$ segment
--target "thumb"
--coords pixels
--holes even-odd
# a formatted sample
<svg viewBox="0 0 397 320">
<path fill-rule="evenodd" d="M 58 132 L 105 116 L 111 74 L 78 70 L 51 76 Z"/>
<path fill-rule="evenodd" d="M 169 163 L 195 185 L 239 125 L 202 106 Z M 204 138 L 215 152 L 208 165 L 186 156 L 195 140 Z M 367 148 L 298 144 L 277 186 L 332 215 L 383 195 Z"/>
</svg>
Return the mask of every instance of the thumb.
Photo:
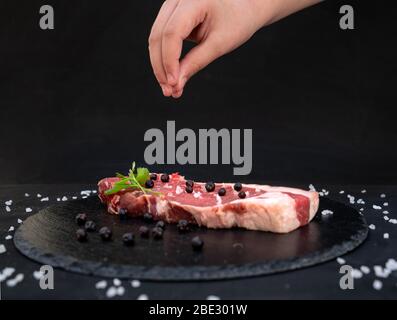
<svg viewBox="0 0 397 320">
<path fill-rule="evenodd" d="M 176 88 L 173 89 L 177 92 L 182 92 L 183 89 L 186 83 L 192 76 L 205 67 L 213 61 L 219 57 L 224 54 L 220 49 L 220 47 L 218 43 L 213 37 L 209 37 L 189 51 L 180 63 L 180 72 L 178 82 Z"/>
</svg>

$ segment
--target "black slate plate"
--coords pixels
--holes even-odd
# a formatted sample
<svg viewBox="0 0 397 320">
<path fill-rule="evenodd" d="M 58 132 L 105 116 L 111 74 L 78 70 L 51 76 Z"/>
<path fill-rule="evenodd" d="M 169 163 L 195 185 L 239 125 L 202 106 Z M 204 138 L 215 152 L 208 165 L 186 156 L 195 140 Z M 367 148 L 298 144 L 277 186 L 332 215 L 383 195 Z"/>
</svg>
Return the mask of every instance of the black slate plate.
<svg viewBox="0 0 397 320">
<path fill-rule="evenodd" d="M 107 214 L 97 198 L 88 199 L 72 201 L 49 207 L 30 217 L 19 227 L 14 237 L 14 242 L 18 250 L 28 257 L 43 264 L 47 264 L 70 271 L 107 277 L 129 278 L 153 280 L 211 280 L 262 275 L 305 267 L 327 261 L 354 249 L 364 241 L 368 231 L 365 219 L 353 208 L 325 198 L 321 199 L 319 212 L 313 221 L 308 225 L 288 234 L 277 234 L 239 229 L 225 230 L 212 230 L 196 227 L 191 233 L 180 235 L 174 225 L 167 225 L 163 240 L 141 239 L 138 234 L 139 226 L 148 224 L 140 219 L 130 219 L 122 222 L 117 216 Z M 90 233 L 88 242 L 82 244 L 76 240 L 75 233 L 77 226 L 74 220 L 76 213 L 84 212 L 100 226 L 111 226 L 113 230 L 113 241 L 104 244 L 97 233 Z M 203 251 L 198 253 L 192 250 L 190 239 L 197 234 L 206 242 Z M 137 236 L 135 247 L 125 247 L 121 240 L 122 234 L 133 231 Z M 320 215 L 323 209 L 332 210 L 335 214 L 327 216 Z"/>
</svg>

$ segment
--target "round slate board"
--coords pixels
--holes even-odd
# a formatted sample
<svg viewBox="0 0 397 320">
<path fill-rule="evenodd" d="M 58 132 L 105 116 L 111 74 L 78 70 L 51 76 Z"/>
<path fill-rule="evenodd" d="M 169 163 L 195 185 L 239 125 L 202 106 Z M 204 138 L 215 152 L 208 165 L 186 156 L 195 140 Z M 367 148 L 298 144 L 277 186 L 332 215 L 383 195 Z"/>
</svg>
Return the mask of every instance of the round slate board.
<svg viewBox="0 0 397 320">
<path fill-rule="evenodd" d="M 140 238 L 138 231 L 140 225 L 149 225 L 141 219 L 120 220 L 118 216 L 108 214 L 97 198 L 93 197 L 82 200 L 77 200 L 51 206 L 28 218 L 18 229 L 14 237 L 14 242 L 18 250 L 28 257 L 43 264 L 47 264 L 67 270 L 80 273 L 108 277 L 128 278 L 154 280 L 209 280 L 255 276 L 296 269 L 313 265 L 333 259 L 354 249 L 364 241 L 368 231 L 365 219 L 353 208 L 325 198 L 321 199 L 319 212 L 313 221 L 308 225 L 288 234 L 277 234 L 239 229 L 223 230 L 213 230 L 195 227 L 189 234 L 179 234 L 175 225 L 167 225 L 163 240 L 145 239 Z M 89 218 L 95 221 L 98 226 L 110 226 L 113 231 L 113 241 L 103 243 L 97 232 L 89 234 L 89 240 L 82 244 L 75 239 L 75 232 L 78 227 L 74 220 L 76 213 L 86 212 Z M 123 233 L 133 231 L 136 235 L 136 242 L 134 247 L 125 247 L 121 240 Z M 202 252 L 193 252 L 190 239 L 197 235 L 201 237 L 205 244 Z M 324 216 L 320 213 L 325 209 L 332 210 L 335 214 Z"/>
</svg>

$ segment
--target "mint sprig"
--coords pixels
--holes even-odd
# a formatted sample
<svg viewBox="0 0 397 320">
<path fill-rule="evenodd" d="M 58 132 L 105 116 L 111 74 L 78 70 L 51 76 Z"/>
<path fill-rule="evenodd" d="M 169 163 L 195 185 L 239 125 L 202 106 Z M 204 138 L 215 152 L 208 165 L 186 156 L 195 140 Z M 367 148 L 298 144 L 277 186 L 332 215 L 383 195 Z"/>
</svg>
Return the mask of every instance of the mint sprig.
<svg viewBox="0 0 397 320">
<path fill-rule="evenodd" d="M 127 176 L 120 173 L 116 173 L 116 177 L 120 178 L 120 180 L 116 182 L 112 188 L 105 191 L 105 195 L 111 195 L 119 192 L 124 190 L 133 189 L 137 189 L 142 191 L 143 193 L 162 194 L 158 192 L 155 192 L 150 189 L 144 187 L 146 181 L 150 179 L 150 171 L 146 168 L 139 167 L 135 169 L 135 162 L 133 162 L 131 167 Z"/>
</svg>

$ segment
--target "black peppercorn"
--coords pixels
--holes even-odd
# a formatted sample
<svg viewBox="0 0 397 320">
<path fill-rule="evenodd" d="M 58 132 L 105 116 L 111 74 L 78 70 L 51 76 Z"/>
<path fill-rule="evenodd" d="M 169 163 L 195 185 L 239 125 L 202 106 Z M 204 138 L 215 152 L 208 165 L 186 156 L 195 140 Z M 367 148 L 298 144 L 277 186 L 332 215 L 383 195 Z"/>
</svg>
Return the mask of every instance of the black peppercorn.
<svg viewBox="0 0 397 320">
<path fill-rule="evenodd" d="M 135 237 L 133 233 L 125 233 L 122 238 L 123 239 L 123 243 L 128 246 L 132 246 L 135 242 Z"/>
<path fill-rule="evenodd" d="M 152 234 L 154 239 L 158 240 L 162 238 L 163 236 L 163 229 L 158 227 L 156 227 L 152 229 Z"/>
<path fill-rule="evenodd" d="M 152 214 L 148 213 L 145 213 L 143 216 L 144 221 L 148 222 L 152 222 L 153 221 L 153 217 Z"/>
<path fill-rule="evenodd" d="M 205 185 L 205 189 L 206 187 L 207 192 L 211 192 L 215 190 L 215 184 L 212 182 L 207 182 Z"/>
<path fill-rule="evenodd" d="M 149 236 L 149 228 L 148 228 L 145 226 L 141 226 L 139 229 L 140 236 L 143 238 L 148 238 Z"/>
<path fill-rule="evenodd" d="M 150 179 L 153 180 L 157 180 L 157 174 L 155 173 L 151 173 L 150 175 Z"/>
<path fill-rule="evenodd" d="M 239 198 L 241 198 L 242 199 L 246 197 L 246 193 L 244 191 L 240 191 L 238 194 Z"/>
<path fill-rule="evenodd" d="M 218 191 L 218 195 L 221 196 L 225 196 L 226 194 L 226 189 L 224 188 L 220 188 Z"/>
<path fill-rule="evenodd" d="M 156 227 L 160 228 L 164 230 L 165 228 L 165 222 L 163 221 L 159 221 L 156 223 Z"/>
<path fill-rule="evenodd" d="M 187 180 L 186 182 L 186 186 L 189 187 L 189 186 L 193 188 L 194 184 L 195 183 L 191 180 Z"/>
<path fill-rule="evenodd" d="M 84 225 L 87 220 L 87 215 L 85 213 L 81 213 L 76 215 L 75 220 L 77 224 L 82 226 L 83 225 Z"/>
<path fill-rule="evenodd" d="M 185 190 L 186 190 L 187 193 L 192 193 L 193 191 L 193 187 L 191 186 L 186 186 Z"/>
<path fill-rule="evenodd" d="M 145 187 L 148 188 L 152 188 L 154 187 L 154 183 L 153 180 L 150 179 L 145 182 Z"/>
<path fill-rule="evenodd" d="M 123 208 L 120 208 L 118 211 L 119 216 L 120 220 L 128 219 L 127 218 L 127 211 L 128 213 L 127 209 Z"/>
<path fill-rule="evenodd" d="M 94 221 L 90 220 L 89 222 L 88 220 L 85 224 L 85 230 L 89 232 L 94 232 L 96 229 L 96 225 Z"/>
<path fill-rule="evenodd" d="M 169 182 L 169 175 L 167 174 L 162 174 L 161 177 L 161 181 L 165 183 L 168 182 Z"/>
<path fill-rule="evenodd" d="M 78 229 L 76 232 L 76 236 L 78 241 L 83 242 L 87 240 L 87 232 L 83 229 Z"/>
<path fill-rule="evenodd" d="M 235 183 L 234 186 L 234 190 L 237 191 L 241 191 L 242 189 L 242 184 L 238 182 L 239 183 Z"/>
<path fill-rule="evenodd" d="M 100 236 L 104 241 L 108 241 L 110 240 L 112 236 L 112 232 L 109 228 L 105 226 L 106 227 L 102 227 L 99 231 Z"/>
<path fill-rule="evenodd" d="M 179 220 L 177 226 L 178 231 L 181 233 L 185 233 L 189 231 L 190 231 L 189 224 L 187 220 Z"/>
<path fill-rule="evenodd" d="M 204 242 L 202 241 L 200 237 L 197 236 L 193 238 L 191 242 L 193 249 L 193 250 L 198 251 L 202 250 L 203 246 L 204 246 Z"/>
</svg>

